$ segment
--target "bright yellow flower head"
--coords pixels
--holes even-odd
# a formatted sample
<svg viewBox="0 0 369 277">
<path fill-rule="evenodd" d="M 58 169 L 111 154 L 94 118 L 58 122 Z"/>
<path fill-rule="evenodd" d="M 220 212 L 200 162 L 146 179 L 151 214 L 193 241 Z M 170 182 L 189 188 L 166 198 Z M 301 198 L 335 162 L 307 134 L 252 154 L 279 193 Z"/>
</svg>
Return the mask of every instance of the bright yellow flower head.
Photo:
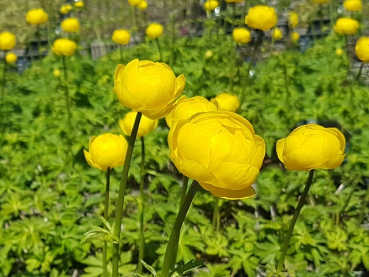
<svg viewBox="0 0 369 277">
<path fill-rule="evenodd" d="M 245 22 L 250 28 L 257 29 L 265 31 L 267 31 L 276 26 L 278 18 L 274 8 L 269 6 L 263 5 L 256 5 L 258 6 L 251 7 L 248 12 L 248 13 L 245 18 Z"/>
<path fill-rule="evenodd" d="M 219 107 L 220 110 L 225 111 L 235 112 L 239 108 L 240 102 L 237 96 L 233 94 L 226 93 L 222 93 L 218 95 L 213 99 L 211 99 L 211 102 L 215 103 L 216 102 L 218 103 Z"/>
<path fill-rule="evenodd" d="M 101 170 L 107 170 L 107 168 L 119 167 L 124 164 L 126 154 L 128 146 L 127 142 L 122 135 L 114 135 L 109 133 L 107 134 L 97 136 L 93 136 L 90 140 L 89 145 L 89 153 L 84 149 L 84 153 L 86 160 L 90 166 L 97 168 Z"/>
<path fill-rule="evenodd" d="M 297 26 L 299 22 L 299 18 L 297 13 L 295 12 L 291 12 L 289 13 L 289 17 L 288 19 L 290 28 L 293 29 Z"/>
<path fill-rule="evenodd" d="M 225 0 L 225 2 L 230 3 L 240 3 L 244 1 L 242 0 Z"/>
<path fill-rule="evenodd" d="M 352 35 L 356 33 L 359 26 L 359 24 L 357 20 L 351 18 L 347 18 L 343 17 L 337 20 L 335 25 L 334 28 L 335 32 L 339 34 Z"/>
<path fill-rule="evenodd" d="M 178 121 L 182 119 L 187 119 L 194 115 L 198 113 L 213 111 L 218 111 L 218 103 L 213 103 L 209 102 L 206 98 L 199 96 L 192 97 L 187 99 L 186 96 L 182 96 L 175 104 L 172 110 L 166 117 L 166 122 L 169 128 L 173 125 Z"/>
<path fill-rule="evenodd" d="M 13 63 L 17 61 L 17 55 L 11 52 L 8 52 L 5 57 L 6 62 L 9 63 Z"/>
<path fill-rule="evenodd" d="M 203 7 L 204 7 L 205 10 L 210 11 L 214 10 L 215 8 L 219 7 L 219 2 L 215 0 L 209 0 L 205 2 Z"/>
<path fill-rule="evenodd" d="M 69 4 L 63 4 L 60 9 L 61 10 L 59 10 L 61 14 L 67 14 L 72 10 L 72 6 Z"/>
<path fill-rule="evenodd" d="M 79 1 L 75 2 L 74 6 L 77 8 L 83 8 L 84 6 L 84 2 L 82 1 Z"/>
<path fill-rule="evenodd" d="M 277 151 L 278 157 L 284 164 L 287 169 L 294 170 L 329 169 L 337 168 L 344 161 L 345 138 L 339 130 L 335 128 L 325 128 L 316 124 L 308 124 L 299 127 L 292 131 L 286 138 L 278 140 L 277 145 Z"/>
<path fill-rule="evenodd" d="M 61 71 L 57 69 L 54 69 L 53 71 L 53 75 L 56 77 L 60 77 L 61 73 Z"/>
<path fill-rule="evenodd" d="M 262 165 L 265 154 L 265 144 L 263 139 L 255 134 L 252 126 L 249 121 L 237 114 L 230 112 L 217 111 L 213 112 L 200 113 L 186 120 L 180 120 L 171 127 L 168 137 L 168 141 L 171 159 L 179 171 L 190 178 L 197 181 L 203 188 L 211 192 L 214 196 L 229 199 L 238 199 L 247 198 L 252 196 L 256 193 L 251 186 L 255 181 Z"/>
<path fill-rule="evenodd" d="M 317 4 L 321 4 L 329 2 L 329 0 L 311 0 L 312 3 Z"/>
<path fill-rule="evenodd" d="M 142 0 L 128 0 L 128 3 L 132 6 L 138 6 L 139 5 L 141 1 L 144 1 Z"/>
<path fill-rule="evenodd" d="M 343 50 L 341 48 L 337 48 L 335 52 L 336 54 L 336 55 L 340 56 L 343 55 Z"/>
<path fill-rule="evenodd" d="M 146 29 L 146 35 L 151 39 L 155 39 L 163 35 L 164 29 L 162 25 L 158 23 L 151 23 Z"/>
<path fill-rule="evenodd" d="M 273 29 L 272 34 L 273 39 L 277 41 L 278 40 L 282 39 L 283 37 L 283 36 L 282 32 L 280 28 L 277 27 Z"/>
<path fill-rule="evenodd" d="M 142 137 L 146 135 L 152 131 L 156 128 L 158 124 L 158 120 L 153 120 L 143 115 L 142 115 L 137 133 L 137 137 Z M 123 119 L 119 120 L 119 124 L 121 129 L 127 136 L 131 135 L 135 120 L 137 113 L 138 112 L 132 111 L 127 113 Z"/>
<path fill-rule="evenodd" d="M 355 52 L 357 57 L 363 62 L 369 62 L 369 37 L 361 37 L 357 42 L 355 48 Z"/>
<path fill-rule="evenodd" d="M 293 31 L 291 34 L 291 41 L 293 42 L 297 42 L 300 38 L 300 36 L 297 32 Z"/>
<path fill-rule="evenodd" d="M 76 43 L 73 41 L 68 39 L 64 39 L 64 38 L 62 39 L 57 39 L 55 40 L 52 48 L 52 52 L 57 55 L 69 56 L 73 55 L 76 49 Z"/>
<path fill-rule="evenodd" d="M 233 30 L 233 40 L 239 43 L 246 43 L 250 42 L 251 38 L 251 34 L 250 31 L 245 28 L 242 27 L 238 27 Z"/>
<path fill-rule="evenodd" d="M 62 30 L 66 32 L 78 32 L 80 28 L 79 20 L 76 18 L 66 18 L 66 19 L 62 21 L 61 26 Z"/>
<path fill-rule="evenodd" d="M 125 66 L 120 64 L 116 69 L 114 79 L 114 90 L 120 102 L 121 103 L 135 111 L 142 112 L 142 114 L 152 119 L 158 119 L 167 115 L 171 110 L 177 97 L 181 94 L 185 86 L 185 78 L 183 74 L 176 78 L 171 68 L 164 63 L 156 63 L 151 61 L 145 60 L 140 61 L 137 59 L 132 61 Z"/>
<path fill-rule="evenodd" d="M 117 43 L 120 44 L 125 45 L 129 43 L 130 39 L 130 33 L 126 30 L 122 29 L 118 29 L 113 31 L 112 40 Z"/>
<path fill-rule="evenodd" d="M 32 9 L 27 12 L 26 19 L 27 22 L 32 25 L 39 25 L 44 23 L 47 22 L 48 18 L 48 14 L 41 8 L 35 8 L 37 9 Z"/>
<path fill-rule="evenodd" d="M 148 3 L 147 2 L 143 0 L 144 1 L 142 1 L 138 4 L 138 8 L 141 10 L 146 10 L 148 6 Z"/>
<path fill-rule="evenodd" d="M 16 44 L 16 39 L 15 35 L 9 32 L 5 31 L 0 33 L 0 50 L 11 50 Z"/>
<path fill-rule="evenodd" d="M 362 9 L 362 1 L 360 0 L 345 0 L 343 4 L 344 8 L 348 11 L 361 11 Z"/>
</svg>

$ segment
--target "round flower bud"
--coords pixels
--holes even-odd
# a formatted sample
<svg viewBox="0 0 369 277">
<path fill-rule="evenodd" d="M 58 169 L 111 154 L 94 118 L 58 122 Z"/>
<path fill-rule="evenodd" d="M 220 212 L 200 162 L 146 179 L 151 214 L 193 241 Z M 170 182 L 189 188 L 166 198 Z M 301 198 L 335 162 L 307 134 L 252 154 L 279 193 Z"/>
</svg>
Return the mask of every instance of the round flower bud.
<svg viewBox="0 0 369 277">
<path fill-rule="evenodd" d="M 53 71 L 53 75 L 56 77 L 60 77 L 61 73 L 61 71 L 57 69 L 54 69 Z"/>
<path fill-rule="evenodd" d="M 105 171 L 107 168 L 111 168 L 120 166 L 124 164 L 126 154 L 128 146 L 128 143 L 122 135 L 114 135 L 109 133 L 107 134 L 97 136 L 93 136 L 90 140 L 89 145 L 89 153 L 84 149 L 84 154 L 87 162 L 91 166 Z"/>
<path fill-rule="evenodd" d="M 285 138 L 278 140 L 277 145 L 277 151 L 278 157 L 287 169 L 294 170 L 329 169 L 337 168 L 344 161 L 345 138 L 339 130 L 335 128 L 325 128 L 316 124 L 309 124 L 298 127 L 294 130 Z"/>
<path fill-rule="evenodd" d="M 9 32 L 5 31 L 0 33 L 0 50 L 5 50 L 3 51 L 10 50 L 16 45 L 16 39 L 15 35 Z"/>
<path fill-rule="evenodd" d="M 6 62 L 9 63 L 13 63 L 17 61 L 17 55 L 11 52 L 8 52 L 5 57 Z"/>
<path fill-rule="evenodd" d="M 132 6 L 138 6 L 142 0 L 128 0 L 128 3 Z"/>
<path fill-rule="evenodd" d="M 141 10 L 146 10 L 148 6 L 148 3 L 145 1 L 141 1 L 138 5 L 137 7 Z"/>
<path fill-rule="evenodd" d="M 146 35 L 151 39 L 155 39 L 163 35 L 164 30 L 162 25 L 158 23 L 151 23 L 146 29 Z"/>
<path fill-rule="evenodd" d="M 210 59 L 213 55 L 213 51 L 209 50 L 206 50 L 205 54 L 205 58 L 208 59 Z"/>
<path fill-rule="evenodd" d="M 118 29 L 113 31 L 112 40 L 117 43 L 120 44 L 125 45 L 129 43 L 130 39 L 130 33 L 126 30 L 122 29 Z"/>
<path fill-rule="evenodd" d="M 289 26 L 292 30 L 293 29 L 297 26 L 299 22 L 299 18 L 297 13 L 295 12 L 291 12 L 290 11 L 288 20 L 289 24 Z"/>
<path fill-rule="evenodd" d="M 47 22 L 48 18 L 48 14 L 41 8 L 35 8 L 37 9 L 32 9 L 27 12 L 26 19 L 27 22 L 32 25 L 39 25 L 44 23 Z"/>
<path fill-rule="evenodd" d="M 212 98 L 211 101 L 211 102 L 215 103 L 216 101 L 219 107 L 219 110 L 226 111 L 235 112 L 239 108 L 240 102 L 237 96 L 233 94 L 226 93 L 222 93 L 218 95 L 213 99 Z"/>
<path fill-rule="evenodd" d="M 344 8 L 348 11 L 361 11 L 362 9 L 362 1 L 360 0 L 345 0 L 343 4 Z"/>
<path fill-rule="evenodd" d="M 277 27 L 272 30 L 272 35 L 273 39 L 277 41 L 278 40 L 282 39 L 283 37 L 283 36 L 282 32 L 280 28 Z"/>
<path fill-rule="evenodd" d="M 66 32 L 78 32 L 80 28 L 79 20 L 76 18 L 66 18 L 66 19 L 62 21 L 61 26 L 62 30 Z"/>
<path fill-rule="evenodd" d="M 170 157 L 178 170 L 188 177 L 196 181 L 206 190 L 210 191 L 214 196 L 229 199 L 239 199 L 251 197 L 255 194 L 254 190 L 251 186 L 255 181 L 262 165 L 265 154 L 265 144 L 263 139 L 255 134 L 252 126 L 249 121 L 237 114 L 230 112 L 215 111 L 197 114 L 186 120 L 181 120 L 174 124 L 170 130 L 168 137 L 168 141 L 170 152 Z"/>
<path fill-rule="evenodd" d="M 215 0 L 209 0 L 205 2 L 203 7 L 205 7 L 203 8 L 207 11 L 211 11 L 218 7 L 219 7 L 219 2 Z"/>
<path fill-rule="evenodd" d="M 250 42 L 251 38 L 251 34 L 250 31 L 245 28 L 242 27 L 238 27 L 233 30 L 233 40 L 239 43 L 246 43 Z"/>
<path fill-rule="evenodd" d="M 142 114 L 152 119 L 158 119 L 167 115 L 171 110 L 177 97 L 181 94 L 185 86 L 185 78 L 183 74 L 176 78 L 171 68 L 164 63 L 156 63 L 151 61 L 145 60 L 140 61 L 137 59 L 132 61 L 125 66 L 120 64 L 116 69 L 114 79 L 114 90 L 120 102 L 121 103 L 135 111 L 142 112 Z"/>
<path fill-rule="evenodd" d="M 152 131 L 156 128 L 158 124 L 158 120 L 153 120 L 143 115 L 142 115 L 137 133 L 137 137 L 142 137 L 146 135 Z M 119 120 L 119 124 L 121 129 L 127 136 L 131 135 L 135 120 L 137 113 L 138 112 L 132 111 L 126 114 L 123 119 Z"/>
<path fill-rule="evenodd" d="M 74 41 L 67 39 L 56 39 L 52 47 L 52 52 L 57 55 L 69 56 L 73 55 L 76 49 L 76 44 Z"/>
<path fill-rule="evenodd" d="M 321 4 L 329 2 L 329 0 L 311 0 L 312 3 L 317 4 Z"/>
<path fill-rule="evenodd" d="M 359 26 L 359 24 L 357 20 L 349 18 L 342 17 L 337 20 L 335 25 L 334 28 L 335 32 L 339 34 L 351 35 L 356 33 Z"/>
<path fill-rule="evenodd" d="M 84 6 L 84 2 L 82 1 L 78 1 L 74 3 L 74 6 L 77 8 L 83 8 Z"/>
<path fill-rule="evenodd" d="M 178 121 L 182 119 L 186 119 L 198 113 L 213 111 L 218 111 L 218 102 L 213 103 L 209 102 L 206 98 L 199 96 L 192 97 L 187 99 L 186 96 L 182 96 L 179 100 L 177 100 L 172 110 L 166 117 L 166 122 L 169 128 L 173 125 Z"/>
<path fill-rule="evenodd" d="M 291 41 L 293 42 L 297 42 L 300 38 L 300 36 L 297 32 L 293 31 L 291 34 Z"/>
<path fill-rule="evenodd" d="M 67 14 L 72 10 L 72 6 L 69 4 L 65 4 L 61 6 L 60 10 L 59 10 L 61 14 Z"/>
<path fill-rule="evenodd" d="M 274 8 L 269 6 L 263 5 L 256 5 L 258 6 L 251 7 L 248 12 L 248 13 L 245 18 L 245 22 L 250 28 L 257 29 L 265 31 L 267 31 L 276 26 L 278 18 Z"/>
<path fill-rule="evenodd" d="M 369 62 L 369 37 L 361 37 L 357 42 L 355 48 L 355 52 L 357 57 L 363 62 Z"/>
</svg>

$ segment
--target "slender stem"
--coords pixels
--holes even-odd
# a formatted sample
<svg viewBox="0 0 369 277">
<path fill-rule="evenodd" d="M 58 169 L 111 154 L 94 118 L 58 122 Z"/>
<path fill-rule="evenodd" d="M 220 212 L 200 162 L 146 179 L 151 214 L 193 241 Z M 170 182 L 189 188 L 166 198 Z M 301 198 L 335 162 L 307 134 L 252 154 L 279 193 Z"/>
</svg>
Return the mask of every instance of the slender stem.
<svg viewBox="0 0 369 277">
<path fill-rule="evenodd" d="M 109 213 L 109 196 L 110 184 L 110 180 L 111 168 L 107 167 L 106 182 L 105 198 L 104 207 L 104 218 L 107 222 L 108 221 Z M 108 277 L 107 268 L 107 241 L 104 241 L 103 248 L 103 277 Z"/>
<path fill-rule="evenodd" d="M 182 180 L 182 188 L 181 192 L 180 205 L 179 209 L 181 208 L 185 200 L 187 192 L 188 182 L 189 178 L 187 176 L 183 175 Z"/>
<path fill-rule="evenodd" d="M 37 24 L 36 31 L 37 42 L 38 48 L 38 52 L 39 58 L 40 60 L 42 56 L 41 53 L 41 40 L 40 29 L 38 25 Z"/>
<path fill-rule="evenodd" d="M 7 51 L 4 51 L 3 63 L 3 67 L 1 87 L 1 98 L 0 117 L 0 121 L 1 123 L 0 127 L 2 130 L 4 126 L 2 125 L 4 124 L 3 119 L 6 118 L 4 111 L 5 103 L 5 97 L 6 79 L 6 67 L 7 69 L 6 55 Z"/>
<path fill-rule="evenodd" d="M 369 199 L 369 185 L 365 180 L 364 178 L 364 185 L 365 183 L 367 187 L 366 194 L 364 197 L 364 201 L 360 214 L 358 224 L 359 222 L 359 226 L 361 224 L 364 218 L 365 210 L 367 206 Z"/>
<path fill-rule="evenodd" d="M 175 60 L 174 56 L 175 42 L 175 5 L 176 7 L 175 2 L 177 1 L 173 0 L 172 1 L 172 8 L 171 29 L 172 27 L 171 33 L 170 50 L 170 59 L 169 63 L 170 67 L 173 67 Z"/>
<path fill-rule="evenodd" d="M 160 57 L 160 61 L 163 61 L 163 58 L 161 49 L 160 44 L 158 38 L 155 39 L 157 44 Z"/>
<path fill-rule="evenodd" d="M 71 117 L 70 106 L 70 102 L 68 86 L 68 81 L 67 71 L 66 60 L 65 56 L 62 56 L 63 67 L 64 75 L 64 83 L 65 91 L 66 101 L 67 107 L 68 121 L 69 128 L 71 128 Z"/>
<path fill-rule="evenodd" d="M 121 64 L 124 64 L 123 55 L 123 47 L 121 44 L 119 48 L 120 56 L 120 60 Z"/>
<path fill-rule="evenodd" d="M 126 187 L 128 179 L 128 174 L 134 146 L 139 125 L 142 115 L 139 111 L 136 117 L 129 141 L 121 178 L 119 191 L 118 195 L 117 206 L 115 213 L 115 219 L 114 234 L 120 241 L 121 227 L 122 220 L 123 214 L 123 207 Z M 113 254 L 112 267 L 113 265 L 112 277 L 118 277 L 118 273 L 120 257 L 119 248 L 120 250 L 120 243 L 113 244 Z"/>
<path fill-rule="evenodd" d="M 357 75 L 355 79 L 356 81 L 357 82 L 358 82 L 361 76 L 361 74 L 363 67 L 364 63 L 362 62 L 361 61 L 361 66 L 360 67 Z"/>
<path fill-rule="evenodd" d="M 140 184 L 139 205 L 139 222 L 140 220 L 139 227 L 139 253 L 138 270 L 138 274 L 142 274 L 143 270 L 143 266 L 141 260 L 145 259 L 144 258 L 144 250 L 145 246 L 144 233 L 144 191 L 145 169 L 145 148 L 144 139 L 145 138 L 141 137 L 141 153 Z"/>
<path fill-rule="evenodd" d="M 169 272 L 174 266 L 176 259 L 177 255 L 178 243 L 180 235 L 180 230 L 189 208 L 195 195 L 199 185 L 197 181 L 193 181 L 191 186 L 186 196 L 186 198 L 178 214 L 176 219 L 171 233 L 169 239 L 166 251 L 164 258 L 163 269 L 162 267 L 161 277 L 169 277 Z"/>
<path fill-rule="evenodd" d="M 220 221 L 219 204 L 219 198 L 217 197 L 215 197 L 214 207 L 213 218 L 212 224 L 213 228 L 213 230 L 219 232 L 220 230 Z"/>
<path fill-rule="evenodd" d="M 306 200 L 306 197 L 311 186 L 314 174 L 314 169 L 309 171 L 308 179 L 302 194 L 299 200 L 289 227 L 288 232 L 286 237 L 282 248 L 282 252 L 278 263 L 276 272 L 276 276 L 279 277 L 279 274 L 282 270 L 284 264 L 285 256 L 286 256 L 289 244 L 294 228 L 296 222 L 298 218 L 300 212 Z"/>
<path fill-rule="evenodd" d="M 285 83 L 286 99 L 287 107 L 289 107 L 290 102 L 290 98 L 289 85 L 288 74 L 286 62 L 285 57 L 285 53 L 284 51 L 282 55 L 283 63 L 283 67 Z"/>
</svg>

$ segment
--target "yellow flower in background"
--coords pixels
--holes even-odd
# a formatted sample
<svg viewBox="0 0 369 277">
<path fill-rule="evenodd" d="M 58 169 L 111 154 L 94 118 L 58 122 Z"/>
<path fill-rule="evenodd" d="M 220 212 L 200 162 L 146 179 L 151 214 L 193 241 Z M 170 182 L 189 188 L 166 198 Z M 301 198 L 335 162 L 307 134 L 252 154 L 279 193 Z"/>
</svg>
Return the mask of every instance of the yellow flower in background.
<svg viewBox="0 0 369 277">
<path fill-rule="evenodd" d="M 113 31 L 112 40 L 117 43 L 120 44 L 125 45 L 129 43 L 130 39 L 130 33 L 126 30 L 122 29 L 118 29 Z"/>
<path fill-rule="evenodd" d="M 291 12 L 290 11 L 288 20 L 290 28 L 294 29 L 297 26 L 299 22 L 299 18 L 297 13 L 295 12 Z"/>
<path fill-rule="evenodd" d="M 300 36 L 297 32 L 293 31 L 291 34 L 291 41 L 293 42 L 297 42 L 300 38 Z"/>
<path fill-rule="evenodd" d="M 137 59 L 132 61 L 125 66 L 120 64 L 116 69 L 114 79 L 114 90 L 120 102 L 125 106 L 130 108 L 135 111 L 140 112 L 144 115 L 152 119 L 158 119 L 167 115 L 171 110 L 177 97 L 181 94 L 185 86 L 185 78 L 183 74 L 176 78 L 171 68 L 164 63 L 154 62 L 146 60 L 140 61 Z"/>
<path fill-rule="evenodd" d="M 74 54 L 76 49 L 76 43 L 73 41 L 68 39 L 64 39 L 56 39 L 52 47 L 52 52 L 57 55 L 70 56 Z"/>
<path fill-rule="evenodd" d="M 213 111 L 218 111 L 218 102 L 213 103 L 209 102 L 206 98 L 199 96 L 192 97 L 187 99 L 186 96 L 182 96 L 179 100 L 177 100 L 171 112 L 167 115 L 165 119 L 167 124 L 169 128 L 173 125 L 178 121 L 182 119 L 187 119 L 194 115 L 198 113 Z"/>
<path fill-rule="evenodd" d="M 363 62 L 369 62 L 369 37 L 361 37 L 356 43 L 355 48 L 355 52 L 357 57 Z"/>
<path fill-rule="evenodd" d="M 138 6 L 139 5 L 141 1 L 144 1 L 142 0 L 128 0 L 128 3 L 132 6 Z"/>
<path fill-rule="evenodd" d="M 252 126 L 249 121 L 237 114 L 231 112 L 217 111 L 213 112 L 200 113 L 186 120 L 180 120 L 171 127 L 168 137 L 168 141 L 170 152 L 170 157 L 178 170 L 186 176 L 196 181 L 205 189 L 211 192 L 214 196 L 229 199 L 239 199 L 251 197 L 256 193 L 251 186 L 255 181 L 262 165 L 265 154 L 265 144 L 263 139 L 255 134 Z"/>
<path fill-rule="evenodd" d="M 9 63 L 13 63 L 17 61 L 17 55 L 11 52 L 8 52 L 5 57 L 6 62 Z"/>
<path fill-rule="evenodd" d="M 84 2 L 82 1 L 78 1 L 74 3 L 74 6 L 77 8 L 83 8 L 84 6 Z"/>
<path fill-rule="evenodd" d="M 205 59 L 210 59 L 213 55 L 213 51 L 211 50 L 206 50 L 205 55 Z"/>
<path fill-rule="evenodd" d="M 343 3 L 344 8 L 348 11 L 361 11 L 362 9 L 362 1 L 360 0 L 345 0 Z"/>
<path fill-rule="evenodd" d="M 120 166 L 124 164 L 126 154 L 128 146 L 128 143 L 122 135 L 114 135 L 109 133 L 107 134 L 97 136 L 93 136 L 90 140 L 89 145 L 89 153 L 84 149 L 84 154 L 87 162 L 91 166 L 105 171 L 107 168 L 111 168 Z"/>
<path fill-rule="evenodd" d="M 137 7 L 141 10 L 146 10 L 148 6 L 148 3 L 147 2 L 143 0 L 143 1 L 140 2 Z"/>
<path fill-rule="evenodd" d="M 327 3 L 330 1 L 328 0 L 311 0 L 311 2 L 315 4 L 320 4 Z"/>
<path fill-rule="evenodd" d="M 162 25 L 158 23 L 151 23 L 146 29 L 146 35 L 151 39 L 155 39 L 163 35 L 164 29 Z"/>
<path fill-rule="evenodd" d="M 142 137 L 154 130 L 157 126 L 158 124 L 158 120 L 153 120 L 143 115 L 141 119 L 137 133 L 137 137 Z M 131 135 L 135 120 L 137 113 L 138 112 L 132 111 L 126 114 L 123 119 L 119 120 L 119 124 L 121 129 L 127 136 Z"/>
<path fill-rule="evenodd" d="M 272 36 L 274 40 L 279 40 L 283 38 L 283 36 L 282 32 L 280 28 L 277 27 L 273 29 L 272 32 Z"/>
<path fill-rule="evenodd" d="M 215 8 L 219 7 L 219 2 L 215 0 L 209 0 L 205 2 L 203 6 L 205 10 L 210 11 L 214 10 Z"/>
<path fill-rule="evenodd" d="M 37 9 L 32 9 L 27 12 L 26 19 L 27 22 L 32 25 L 39 25 L 44 23 L 48 21 L 48 14 L 41 8 L 35 8 Z"/>
<path fill-rule="evenodd" d="M 285 138 L 278 140 L 277 145 L 277 151 L 278 157 L 287 169 L 294 170 L 329 169 L 337 168 L 344 161 L 345 138 L 339 130 L 335 128 L 325 128 L 316 124 L 309 124 L 298 127 L 294 130 Z"/>
<path fill-rule="evenodd" d="M 356 33 L 359 26 L 359 24 L 357 20 L 350 18 L 343 17 L 338 19 L 337 20 L 334 27 L 335 32 L 339 34 L 351 35 Z"/>
<path fill-rule="evenodd" d="M 61 10 L 59 10 L 61 14 L 67 14 L 72 10 L 72 6 L 69 4 L 63 4 L 60 9 Z"/>
<path fill-rule="evenodd" d="M 343 55 L 343 50 L 341 48 L 337 48 L 335 52 L 336 54 L 336 55 L 340 56 Z"/>
<path fill-rule="evenodd" d="M 233 94 L 226 93 L 222 93 L 218 95 L 213 99 L 210 101 L 214 103 L 217 102 L 220 110 L 225 111 L 235 112 L 239 108 L 240 102 L 237 96 Z"/>
<path fill-rule="evenodd" d="M 250 42 L 251 38 L 251 34 L 250 31 L 245 28 L 242 27 L 238 27 L 233 30 L 233 40 L 239 43 L 246 43 Z"/>
<path fill-rule="evenodd" d="M 0 33 L 0 50 L 11 50 L 16 44 L 16 39 L 15 35 L 9 32 L 5 31 Z"/>
<path fill-rule="evenodd" d="M 53 75 L 56 77 L 60 77 L 61 73 L 61 71 L 57 69 L 54 69 L 53 71 Z"/>
<path fill-rule="evenodd" d="M 225 0 L 225 2 L 230 3 L 240 3 L 244 1 L 242 0 Z"/>
<path fill-rule="evenodd" d="M 62 30 L 66 32 L 78 32 L 80 28 L 79 20 L 76 18 L 66 18 L 66 19 L 62 21 L 61 26 Z"/>
<path fill-rule="evenodd" d="M 256 5 L 258 6 L 251 7 L 248 12 L 248 13 L 245 18 L 245 22 L 250 28 L 257 29 L 265 31 L 267 31 L 276 26 L 278 18 L 274 8 L 269 6 L 263 5 Z"/>
</svg>

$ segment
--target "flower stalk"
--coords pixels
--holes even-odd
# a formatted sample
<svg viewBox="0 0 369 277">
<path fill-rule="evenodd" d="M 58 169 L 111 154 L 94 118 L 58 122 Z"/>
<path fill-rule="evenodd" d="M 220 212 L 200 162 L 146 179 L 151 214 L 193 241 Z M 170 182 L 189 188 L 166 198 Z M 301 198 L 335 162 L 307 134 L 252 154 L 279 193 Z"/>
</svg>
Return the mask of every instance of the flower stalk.
<svg viewBox="0 0 369 277">
<path fill-rule="evenodd" d="M 144 137 L 141 137 L 141 156 L 140 177 L 140 192 L 138 201 L 139 205 L 138 204 L 139 218 L 139 251 L 138 272 L 140 274 L 142 274 L 143 270 L 143 265 L 141 261 L 144 259 L 145 240 L 144 239 L 144 191 L 145 169 L 145 150 Z"/>
<path fill-rule="evenodd" d="M 106 188 L 105 193 L 104 212 L 104 218 L 107 222 L 108 221 L 109 213 L 109 201 L 110 181 L 110 177 L 111 171 L 112 169 L 108 167 L 107 169 L 106 178 Z M 107 268 L 107 241 L 104 241 L 103 248 L 103 277 L 108 277 Z"/>
<path fill-rule="evenodd" d="M 163 62 L 163 58 L 161 49 L 160 44 L 158 38 L 154 39 L 156 40 L 157 45 L 160 57 L 160 61 Z"/>
<path fill-rule="evenodd" d="M 64 55 L 62 57 L 63 68 L 64 76 L 64 80 L 65 94 L 67 107 L 68 123 L 70 130 L 71 128 L 71 119 L 70 104 L 70 100 L 68 86 L 68 77 L 67 72 L 66 59 Z"/>
<path fill-rule="evenodd" d="M 5 118 L 4 112 L 5 102 L 5 96 L 6 78 L 6 71 L 7 67 L 6 56 L 6 51 L 4 51 L 3 66 L 2 78 L 1 87 L 1 105 L 0 109 L 1 130 L 3 127 L 3 123 L 4 125 L 3 118 Z"/>
</svg>

